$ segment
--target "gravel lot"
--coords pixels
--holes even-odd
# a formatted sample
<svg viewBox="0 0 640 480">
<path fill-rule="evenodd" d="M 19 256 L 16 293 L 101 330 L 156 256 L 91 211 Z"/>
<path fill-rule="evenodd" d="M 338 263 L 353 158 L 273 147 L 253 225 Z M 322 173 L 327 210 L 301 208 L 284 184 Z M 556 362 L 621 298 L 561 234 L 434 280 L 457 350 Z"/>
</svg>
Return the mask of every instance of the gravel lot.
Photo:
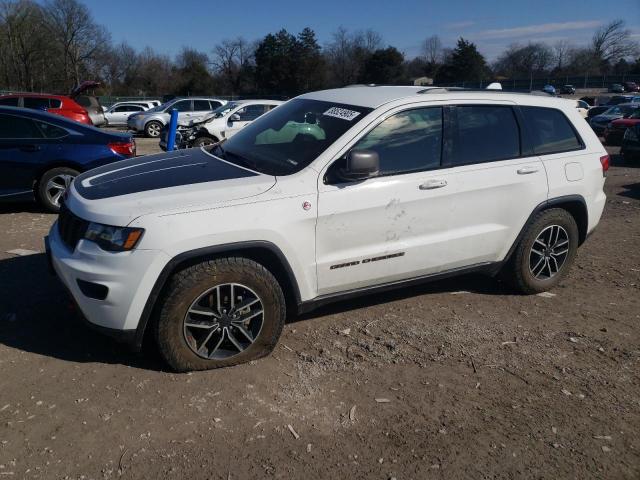
<svg viewBox="0 0 640 480">
<path fill-rule="evenodd" d="M 495 280 L 471 276 L 330 306 L 288 324 L 274 355 L 252 364 L 222 370 L 179 375 L 165 372 L 153 351 L 136 356 L 81 325 L 57 281 L 47 274 L 44 254 L 14 255 L 5 252 L 16 248 L 43 251 L 42 239 L 55 218 L 30 205 L 0 206 L 0 414 L 0 477 L 48 479 L 179 478 L 204 479 L 285 478 L 421 479 L 438 478 L 571 478 L 640 479 L 640 164 L 623 166 L 616 155 L 606 186 L 608 202 L 600 227 L 580 250 L 575 267 L 565 282 L 548 296 L 516 296 Z M 157 141 L 138 139 L 139 154 L 151 151 Z"/>
</svg>

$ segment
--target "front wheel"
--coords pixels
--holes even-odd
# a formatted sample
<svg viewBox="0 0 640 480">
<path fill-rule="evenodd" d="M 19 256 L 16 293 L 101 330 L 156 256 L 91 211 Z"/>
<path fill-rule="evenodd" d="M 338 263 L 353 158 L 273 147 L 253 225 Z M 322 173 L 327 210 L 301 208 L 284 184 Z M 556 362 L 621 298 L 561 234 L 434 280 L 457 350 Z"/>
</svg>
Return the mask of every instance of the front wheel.
<svg viewBox="0 0 640 480">
<path fill-rule="evenodd" d="M 234 257 L 206 261 L 188 268 L 174 275 L 160 302 L 156 319 L 156 338 L 161 356 L 176 371 L 204 370 L 240 364 L 265 356 L 272 351 L 282 331 L 285 322 L 286 310 L 284 295 L 276 279 L 264 266 L 246 258 Z"/>
<path fill-rule="evenodd" d="M 163 125 L 159 122 L 155 121 L 151 121 L 146 124 L 144 129 L 145 133 L 146 136 L 152 138 L 156 138 L 160 136 Z"/>
<path fill-rule="evenodd" d="M 64 194 L 71 183 L 79 173 L 78 171 L 67 167 L 56 167 L 44 173 L 38 182 L 37 187 L 37 196 L 39 201 L 44 208 L 49 211 L 55 213 L 60 210 L 61 201 Z"/>
<path fill-rule="evenodd" d="M 567 273 L 573 262 L 576 254 L 579 240 L 579 234 L 577 224 L 571 214 L 563 209 L 556 208 L 540 212 L 527 227 L 512 256 L 505 267 L 504 273 L 509 283 L 520 292 L 526 294 L 532 294 L 546 291 L 556 286 Z"/>
<path fill-rule="evenodd" d="M 198 148 L 213 144 L 217 142 L 216 140 L 210 137 L 203 136 L 195 139 L 192 144 L 194 148 Z"/>
</svg>

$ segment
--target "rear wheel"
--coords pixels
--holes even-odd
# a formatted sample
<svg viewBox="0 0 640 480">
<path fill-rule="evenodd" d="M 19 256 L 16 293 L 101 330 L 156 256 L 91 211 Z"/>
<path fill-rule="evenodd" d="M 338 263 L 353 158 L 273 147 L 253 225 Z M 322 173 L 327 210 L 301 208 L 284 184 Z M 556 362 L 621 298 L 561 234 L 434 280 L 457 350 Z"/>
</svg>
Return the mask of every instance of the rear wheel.
<svg viewBox="0 0 640 480">
<path fill-rule="evenodd" d="M 163 126 L 160 122 L 156 121 L 149 121 L 145 126 L 145 129 L 144 129 L 146 137 L 155 138 L 159 137 Z"/>
<path fill-rule="evenodd" d="M 286 311 L 284 296 L 278 283 L 271 273 L 258 263 L 245 258 L 234 257 L 207 261 L 185 269 L 174 276 L 160 302 L 156 320 L 156 338 L 160 353 L 167 363 L 176 371 L 203 370 L 235 365 L 265 356 L 272 351 L 284 326 Z"/>
<path fill-rule="evenodd" d="M 39 201 L 44 208 L 51 212 L 59 212 L 61 201 L 65 192 L 75 178 L 80 173 L 72 168 L 64 167 L 57 167 L 45 172 L 40 179 L 37 186 L 37 196 Z"/>
<path fill-rule="evenodd" d="M 567 273 L 574 260 L 577 250 L 579 239 L 578 227 L 573 217 L 566 210 L 557 208 L 541 211 L 527 227 L 504 271 L 506 278 L 518 291 L 527 294 L 539 293 L 555 287 Z"/>
</svg>

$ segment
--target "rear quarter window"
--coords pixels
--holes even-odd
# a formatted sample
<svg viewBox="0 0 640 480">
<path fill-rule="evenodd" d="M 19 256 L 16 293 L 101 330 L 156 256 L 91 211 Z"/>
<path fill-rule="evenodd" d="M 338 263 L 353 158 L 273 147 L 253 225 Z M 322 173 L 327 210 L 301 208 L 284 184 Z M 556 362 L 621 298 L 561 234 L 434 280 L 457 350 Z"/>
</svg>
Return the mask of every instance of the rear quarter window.
<svg viewBox="0 0 640 480">
<path fill-rule="evenodd" d="M 520 107 L 526 124 L 530 139 L 533 144 L 533 150 L 535 154 L 550 154 L 582 149 L 584 145 L 582 141 L 566 116 L 559 109 L 540 107 Z"/>
</svg>

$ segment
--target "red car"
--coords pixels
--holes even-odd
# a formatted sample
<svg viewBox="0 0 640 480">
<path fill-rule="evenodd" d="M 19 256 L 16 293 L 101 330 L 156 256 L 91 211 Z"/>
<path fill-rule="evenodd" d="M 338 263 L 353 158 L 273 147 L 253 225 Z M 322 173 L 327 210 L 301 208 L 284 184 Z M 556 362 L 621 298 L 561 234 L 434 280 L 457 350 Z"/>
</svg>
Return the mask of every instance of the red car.
<svg viewBox="0 0 640 480">
<path fill-rule="evenodd" d="M 0 96 L 0 105 L 5 106 L 21 107 L 46 111 L 50 113 L 60 115 L 84 124 L 99 126 L 105 124 L 106 122 L 102 108 L 96 97 L 84 95 L 79 95 L 89 88 L 93 88 L 100 84 L 94 82 L 84 82 L 72 91 L 70 95 L 64 95 L 29 93 L 17 93 Z"/>
<path fill-rule="evenodd" d="M 608 124 L 604 132 L 604 136 L 605 144 L 614 145 L 620 144 L 627 128 L 640 124 L 640 109 L 639 109 L 628 116 L 614 120 Z"/>
</svg>

